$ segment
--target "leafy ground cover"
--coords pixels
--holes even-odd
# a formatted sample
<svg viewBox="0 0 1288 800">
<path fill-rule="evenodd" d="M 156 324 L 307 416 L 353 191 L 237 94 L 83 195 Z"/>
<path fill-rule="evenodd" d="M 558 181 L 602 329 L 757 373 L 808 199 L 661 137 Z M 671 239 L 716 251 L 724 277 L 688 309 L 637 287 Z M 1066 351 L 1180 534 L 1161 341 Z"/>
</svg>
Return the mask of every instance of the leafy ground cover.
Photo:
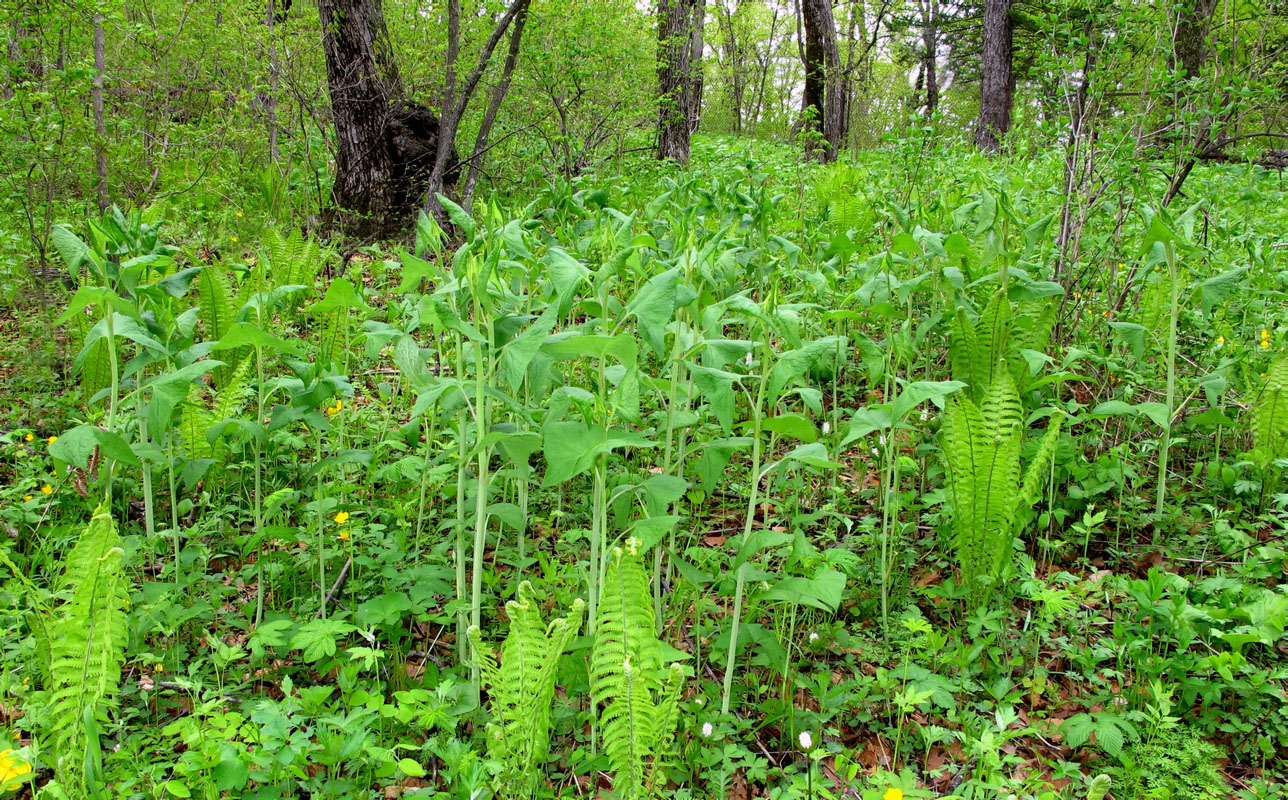
<svg viewBox="0 0 1288 800">
<path fill-rule="evenodd" d="M 1060 260 L 1059 157 L 1010 162 L 945 147 L 928 160 L 917 138 L 828 167 L 803 166 L 789 147 L 701 137 L 687 172 L 629 163 L 618 173 L 532 185 L 452 215 L 451 235 L 424 218 L 411 242 L 344 250 L 236 213 L 214 234 L 164 224 L 160 208 L 55 229 L 74 289 L 30 297 L 3 318 L 0 615 L 6 669 L 0 679 L 0 791 L 19 797 L 817 797 L 1262 798 L 1281 796 L 1288 743 L 1283 465 L 1288 453 L 1288 319 L 1280 254 L 1286 207 L 1279 174 L 1247 165 L 1200 166 L 1170 210 L 1149 206 L 1160 190 L 1144 169 L 1102 198 L 1075 265 Z"/>
</svg>

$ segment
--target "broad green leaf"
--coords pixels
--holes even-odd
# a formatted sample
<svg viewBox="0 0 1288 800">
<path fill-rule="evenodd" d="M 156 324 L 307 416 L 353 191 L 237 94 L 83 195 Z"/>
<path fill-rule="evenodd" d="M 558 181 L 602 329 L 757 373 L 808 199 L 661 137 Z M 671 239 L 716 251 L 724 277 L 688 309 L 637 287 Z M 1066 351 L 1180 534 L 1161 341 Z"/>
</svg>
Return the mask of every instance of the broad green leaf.
<svg viewBox="0 0 1288 800">
<path fill-rule="evenodd" d="M 214 347 L 215 351 L 233 350 L 243 347 L 260 347 L 273 352 L 279 352 L 299 355 L 302 351 L 301 346 L 297 343 L 285 340 L 264 331 L 249 322 L 238 322 L 233 325 L 228 332 Z"/>
<path fill-rule="evenodd" d="M 941 399 L 966 387 L 966 383 L 959 381 L 916 381 L 905 386 L 895 400 L 891 407 L 891 416 L 893 424 L 898 424 L 910 412 L 928 400 Z"/>
<path fill-rule="evenodd" d="M 807 443 L 817 442 L 818 436 L 818 430 L 810 420 L 798 414 L 790 413 L 786 413 L 766 419 L 762 423 L 762 429 L 768 431 L 791 437 Z"/>
<path fill-rule="evenodd" d="M 61 435 L 49 448 L 50 455 L 58 460 L 85 470 L 95 448 L 101 448 L 103 456 L 131 466 L 138 466 L 140 462 L 128 444 L 116 433 L 104 430 L 92 425 L 81 425 Z"/>
<path fill-rule="evenodd" d="M 759 595 L 759 599 L 769 601 L 779 600 L 798 605 L 807 605 L 832 613 L 836 612 L 840 604 L 846 579 L 843 573 L 830 569 L 822 569 L 813 578 L 795 577 L 784 578 Z"/>
<path fill-rule="evenodd" d="M 522 385 L 530 364 L 541 348 L 557 321 L 558 311 L 556 307 L 551 305 L 521 333 L 510 341 L 502 351 L 500 362 L 500 370 L 512 392 L 517 392 Z"/>
<path fill-rule="evenodd" d="M 308 312 L 315 316 L 343 309 L 355 309 L 361 311 L 371 311 L 371 307 L 367 304 L 352 282 L 346 278 L 342 277 L 333 280 L 330 284 L 323 299 L 309 308 Z"/>
</svg>

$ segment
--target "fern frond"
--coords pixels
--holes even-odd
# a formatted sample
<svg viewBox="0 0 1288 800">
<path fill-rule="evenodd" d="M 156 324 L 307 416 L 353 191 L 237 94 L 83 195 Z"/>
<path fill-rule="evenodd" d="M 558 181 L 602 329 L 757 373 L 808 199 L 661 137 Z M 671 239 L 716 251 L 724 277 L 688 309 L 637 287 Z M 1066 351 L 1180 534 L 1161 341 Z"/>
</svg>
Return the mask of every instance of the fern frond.
<svg viewBox="0 0 1288 800">
<path fill-rule="evenodd" d="M 254 353 L 250 353 L 244 357 L 232 372 L 227 382 L 216 396 L 213 411 L 215 422 L 235 417 L 241 409 L 250 380 L 251 371 L 254 361 Z"/>
<path fill-rule="evenodd" d="M 1018 396 L 1008 374 L 1003 370 L 985 392 L 981 407 L 964 397 L 949 402 L 942 431 L 943 451 L 946 462 L 949 491 L 953 507 L 953 540 L 959 563 L 962 585 L 968 589 L 971 605 L 978 605 L 987 598 L 987 586 L 996 582 L 1011 554 L 1011 530 L 1015 515 L 1021 441 L 1021 410 Z"/>
<path fill-rule="evenodd" d="M 967 317 L 964 309 L 959 308 L 951 324 L 949 360 L 953 379 L 965 382 L 970 386 L 971 397 L 978 402 L 999 371 L 1006 369 L 1005 359 L 1009 352 L 1012 325 L 1010 303 L 1004 292 L 998 291 L 973 324 Z"/>
<path fill-rule="evenodd" d="M 629 539 L 625 548 L 617 548 L 611 553 L 595 630 L 595 642 L 591 670 L 592 698 L 600 710 L 604 749 L 613 772 L 614 796 L 623 800 L 632 800 L 653 795 L 663 777 L 674 733 L 682 673 L 678 664 L 663 672 L 661 643 L 656 637 L 648 577 L 639 557 L 637 540 Z"/>
<path fill-rule="evenodd" d="M 110 514 L 101 505 L 67 559 L 61 587 L 70 597 L 59 609 L 51 629 L 49 678 L 50 724 L 47 742 L 59 780 L 73 797 L 84 780 L 85 753 L 90 745 L 82 713 L 90 709 L 94 720 L 105 720 L 107 709 L 116 704 L 127 632 L 125 607 L 128 602 L 120 539 Z"/>
<path fill-rule="evenodd" d="M 977 397 L 981 395 L 1000 370 L 1005 368 L 1004 360 L 1007 355 L 1010 344 L 1011 318 L 1011 306 L 1004 290 L 999 289 L 975 324 L 971 355 L 974 374 L 983 381 L 971 385 Z"/>
<path fill-rule="evenodd" d="M 661 646 L 655 635 L 655 621 L 649 581 L 637 554 L 623 548 L 616 548 L 610 555 L 595 627 L 595 646 L 591 668 L 592 703 L 601 704 L 617 691 L 623 663 L 629 659 L 636 669 L 647 675 L 654 675 L 661 668 Z"/>
<path fill-rule="evenodd" d="M 191 460 L 214 457 L 214 449 L 206 436 L 206 431 L 218 421 L 211 411 L 188 402 L 183 407 L 178 425 L 185 457 Z"/>
<path fill-rule="evenodd" d="M 1027 468 L 1017 501 L 1017 509 L 1029 508 L 1037 501 L 1043 484 L 1047 466 L 1053 457 L 1059 440 L 1060 432 L 1064 419 L 1064 413 L 1057 411 L 1050 419 L 1047 430 L 1039 444 L 1037 452 Z"/>
<path fill-rule="evenodd" d="M 510 626 L 499 660 L 483 642 L 480 630 L 472 626 L 468 634 L 482 683 L 489 690 L 489 706 L 493 719 L 486 732 L 490 755 L 503 766 L 498 779 L 502 796 L 530 796 L 547 757 L 557 662 L 580 623 L 584 603 L 578 598 L 567 616 L 545 624 L 541 617 L 538 600 L 531 584 L 525 581 L 520 587 L 518 599 L 505 604 Z"/>
<path fill-rule="evenodd" d="M 234 292 L 233 283 L 230 273 L 221 263 L 216 262 L 209 265 L 198 274 L 195 281 L 197 285 L 199 314 L 209 340 L 219 340 L 229 331 L 234 323 L 236 308 L 233 304 Z"/>
<path fill-rule="evenodd" d="M 1268 372 L 1266 380 L 1250 406 L 1250 425 L 1254 443 L 1254 452 L 1264 467 L 1288 453 L 1288 358 L 1283 358 Z"/>
</svg>

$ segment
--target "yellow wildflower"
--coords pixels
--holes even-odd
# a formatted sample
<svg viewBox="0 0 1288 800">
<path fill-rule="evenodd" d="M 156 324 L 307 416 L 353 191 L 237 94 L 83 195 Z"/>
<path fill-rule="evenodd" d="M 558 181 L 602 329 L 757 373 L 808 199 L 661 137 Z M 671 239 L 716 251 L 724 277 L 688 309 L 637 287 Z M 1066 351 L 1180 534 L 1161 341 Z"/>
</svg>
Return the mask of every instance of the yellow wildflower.
<svg viewBox="0 0 1288 800">
<path fill-rule="evenodd" d="M 29 433 L 24 437 L 24 441 L 29 442 L 33 441 L 34 437 L 33 433 Z"/>
<path fill-rule="evenodd" d="M 327 407 L 325 410 L 327 415 L 333 416 L 341 411 L 342 407 L 342 400 L 337 398 L 334 406 Z"/>
<path fill-rule="evenodd" d="M 33 499 L 33 495 L 26 495 L 24 498 L 24 502 L 29 502 Z"/>
<path fill-rule="evenodd" d="M 53 488 L 48 484 L 46 484 L 41 487 L 40 491 L 46 495 L 51 495 L 53 492 Z"/>
<path fill-rule="evenodd" d="M 334 523 L 341 525 L 345 524 L 350 518 L 350 514 L 345 511 L 341 511 L 336 514 L 334 518 Z"/>
<path fill-rule="evenodd" d="M 883 800 L 903 800 L 904 794 L 900 788 L 896 787 L 890 787 L 882 796 Z"/>
<path fill-rule="evenodd" d="M 348 541 L 350 538 L 350 532 L 348 529 L 339 531 L 337 535 L 340 540 L 344 541 Z"/>
<path fill-rule="evenodd" d="M 23 781 L 25 777 L 31 773 L 31 765 L 22 759 L 11 749 L 0 750 L 0 792 L 6 792 L 16 790 Z"/>
<path fill-rule="evenodd" d="M 1270 349 L 1270 344 L 1268 340 L 1262 340 L 1260 343 L 1260 347 L 1263 349 Z"/>
<path fill-rule="evenodd" d="M 1225 344 L 1225 340 L 1223 336 L 1218 336 L 1216 340 L 1216 344 L 1221 345 Z"/>
<path fill-rule="evenodd" d="M 243 216 L 243 214 L 240 210 L 236 210 L 238 211 L 235 211 L 235 216 L 239 218 Z"/>
<path fill-rule="evenodd" d="M 238 241 L 238 237 L 234 236 L 230 238 L 233 243 L 237 243 Z"/>
<path fill-rule="evenodd" d="M 50 436 L 47 441 L 48 445 L 52 445 L 56 442 L 58 438 L 57 436 Z"/>
<path fill-rule="evenodd" d="M 163 673 L 165 670 L 163 663 L 156 663 L 153 668 L 154 673 Z"/>
</svg>

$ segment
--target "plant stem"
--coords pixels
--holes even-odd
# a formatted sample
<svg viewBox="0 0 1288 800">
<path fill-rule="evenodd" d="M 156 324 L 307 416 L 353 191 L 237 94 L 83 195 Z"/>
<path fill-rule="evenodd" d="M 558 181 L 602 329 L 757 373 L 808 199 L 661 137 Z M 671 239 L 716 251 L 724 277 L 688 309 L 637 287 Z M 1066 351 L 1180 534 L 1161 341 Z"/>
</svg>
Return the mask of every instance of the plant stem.
<svg viewBox="0 0 1288 800">
<path fill-rule="evenodd" d="M 1174 410 L 1175 384 L 1175 367 L 1177 340 L 1177 328 L 1179 309 L 1179 283 L 1177 271 L 1175 242 L 1165 242 L 1165 251 L 1168 265 L 1169 287 L 1169 320 L 1167 352 L 1166 399 L 1166 423 L 1163 427 L 1160 445 L 1155 514 L 1161 521 L 1166 493 L 1166 482 L 1170 441 L 1171 418 Z"/>
</svg>

